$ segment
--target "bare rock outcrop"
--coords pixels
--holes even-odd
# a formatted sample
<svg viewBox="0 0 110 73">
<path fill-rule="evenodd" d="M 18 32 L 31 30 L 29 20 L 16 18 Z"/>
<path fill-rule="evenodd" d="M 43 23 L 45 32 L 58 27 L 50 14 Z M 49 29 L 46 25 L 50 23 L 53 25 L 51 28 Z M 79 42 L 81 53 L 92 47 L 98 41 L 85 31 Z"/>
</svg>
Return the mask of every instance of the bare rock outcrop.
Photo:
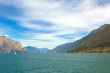
<svg viewBox="0 0 110 73">
<path fill-rule="evenodd" d="M 24 49 L 22 45 L 20 45 L 22 44 L 17 41 L 15 41 L 4 36 L 0 36 L 0 53 L 5 53 L 18 52 L 25 52 L 25 47 Z"/>
</svg>

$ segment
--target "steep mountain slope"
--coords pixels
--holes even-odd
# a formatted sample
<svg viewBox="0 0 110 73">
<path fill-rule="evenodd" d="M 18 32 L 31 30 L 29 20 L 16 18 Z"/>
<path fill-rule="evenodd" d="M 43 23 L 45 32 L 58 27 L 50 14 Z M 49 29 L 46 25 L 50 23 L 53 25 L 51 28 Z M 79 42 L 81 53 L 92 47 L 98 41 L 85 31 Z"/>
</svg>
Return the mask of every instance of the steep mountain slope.
<svg viewBox="0 0 110 73">
<path fill-rule="evenodd" d="M 69 43 L 61 45 L 57 47 L 52 51 L 57 52 L 92 52 L 90 53 L 97 52 L 110 52 L 110 25 L 109 24 L 105 24 L 99 28 L 94 30 L 88 35 L 83 38 L 72 43 Z"/>
<path fill-rule="evenodd" d="M 4 36 L 0 36 L 0 53 L 8 53 L 17 51 L 20 52 L 24 52 L 25 50 L 26 49 L 22 47 L 24 46 L 20 45 L 22 44 L 17 41 L 15 41 Z"/>
</svg>

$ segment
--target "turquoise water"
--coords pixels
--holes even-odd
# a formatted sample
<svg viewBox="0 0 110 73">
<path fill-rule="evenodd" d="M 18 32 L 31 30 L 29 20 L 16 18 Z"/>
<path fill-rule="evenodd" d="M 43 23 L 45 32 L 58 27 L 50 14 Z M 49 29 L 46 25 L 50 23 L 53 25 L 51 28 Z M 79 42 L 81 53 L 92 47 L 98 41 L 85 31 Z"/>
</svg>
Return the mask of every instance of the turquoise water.
<svg viewBox="0 0 110 73">
<path fill-rule="evenodd" d="M 0 55 L 0 73 L 110 73 L 110 54 L 19 54 L 15 55 L 11 54 L 7 54 L 3 55 Z"/>
</svg>

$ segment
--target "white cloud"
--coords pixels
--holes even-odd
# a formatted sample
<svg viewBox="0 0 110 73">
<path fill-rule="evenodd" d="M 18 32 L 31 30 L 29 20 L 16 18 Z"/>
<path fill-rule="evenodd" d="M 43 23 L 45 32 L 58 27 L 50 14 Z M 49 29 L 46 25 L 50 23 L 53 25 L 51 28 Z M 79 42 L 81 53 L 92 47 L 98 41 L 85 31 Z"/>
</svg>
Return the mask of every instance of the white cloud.
<svg viewBox="0 0 110 73">
<path fill-rule="evenodd" d="M 37 0 L 32 0 L 24 1 L 26 0 L 22 1 L 24 2 L 24 6 L 26 7 L 26 13 L 27 17 L 29 17 L 28 21 L 29 20 L 37 20 L 39 19 L 51 22 L 55 24 L 57 24 L 58 27 L 65 26 L 65 28 L 71 27 L 76 28 L 84 28 L 90 25 L 94 26 L 97 22 L 97 24 L 101 22 L 106 21 L 110 18 L 110 13 L 109 15 L 110 10 L 110 6 L 108 5 L 105 7 L 100 7 L 95 4 L 95 1 L 91 0 L 85 0 L 81 3 L 80 4 L 80 5 L 74 8 L 74 7 L 72 8 L 71 6 L 75 4 L 67 5 L 63 4 L 63 2 L 61 1 L 51 1 L 45 0 L 47 1 L 43 0 L 39 1 Z M 70 6 L 70 8 L 68 8 L 68 11 L 67 12 L 65 8 L 68 6 L 68 7 Z M 72 9 L 75 11 L 70 11 L 69 13 L 69 10 L 73 10 Z"/>
<path fill-rule="evenodd" d="M 64 44 L 61 42 L 68 42 L 64 40 L 57 40 L 53 42 L 45 41 L 34 40 L 30 40 L 26 39 L 28 40 L 24 39 L 26 40 L 22 39 L 19 39 L 19 40 L 23 45 L 24 46 L 31 46 L 29 45 L 35 46 L 39 48 L 49 47 L 47 48 L 51 49 L 55 48 L 54 47 L 59 45 L 60 44 Z"/>
<path fill-rule="evenodd" d="M 100 26 L 104 24 L 105 23 L 109 23 L 110 19 L 110 5 L 108 4 L 104 6 L 100 6 L 96 4 L 96 1 L 98 0 L 85 0 L 81 1 L 75 0 L 67 1 L 69 0 L 22 0 L 16 5 L 22 4 L 20 5 L 24 10 L 24 14 L 26 15 L 22 18 L 14 18 L 21 22 L 20 26 L 21 25 L 22 26 L 36 31 L 37 30 L 39 29 L 52 31 L 54 30 L 57 32 L 49 33 L 39 34 L 31 32 L 29 32 L 34 34 L 30 35 L 32 38 L 29 39 L 35 38 L 45 40 L 49 40 L 53 41 L 52 43 L 48 42 L 41 41 L 37 40 L 32 43 L 32 41 L 31 41 L 27 43 L 25 41 L 25 44 L 30 44 L 38 46 L 42 46 L 52 48 L 57 45 L 63 43 L 71 41 L 71 40 L 67 40 L 66 38 L 60 38 L 55 36 L 66 34 L 75 34 L 83 32 L 89 32 L 94 29 L 95 29 Z M 27 22 L 32 20 L 36 20 L 34 21 L 40 20 L 44 21 L 51 22 L 53 26 L 49 26 L 49 27 L 42 26 L 35 24 L 33 24 Z M 79 38 L 81 37 L 74 37 L 72 40 L 76 40 L 74 39 Z M 29 35 L 28 33 L 27 35 Z"/>
<path fill-rule="evenodd" d="M 26 23 L 21 24 L 23 23 L 20 24 L 20 25 L 27 28 L 36 30 L 41 29 L 43 29 L 43 27 L 39 25 L 32 24 Z"/>
</svg>

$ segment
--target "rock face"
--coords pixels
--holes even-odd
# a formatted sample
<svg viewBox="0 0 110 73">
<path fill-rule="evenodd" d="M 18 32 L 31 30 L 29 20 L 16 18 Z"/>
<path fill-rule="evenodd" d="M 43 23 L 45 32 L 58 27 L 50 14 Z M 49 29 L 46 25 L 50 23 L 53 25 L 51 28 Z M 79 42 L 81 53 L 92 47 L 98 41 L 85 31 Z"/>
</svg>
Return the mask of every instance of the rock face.
<svg viewBox="0 0 110 73">
<path fill-rule="evenodd" d="M 55 47 L 53 51 L 56 52 L 85 52 L 89 53 L 100 52 L 110 52 L 110 25 L 109 24 L 105 24 L 99 28 L 94 30 L 88 35 L 81 39 L 71 43 L 68 43 L 58 46 L 56 48 Z"/>
<path fill-rule="evenodd" d="M 9 53 L 17 51 L 18 52 L 24 52 L 25 51 L 25 47 L 24 49 L 22 45 L 20 45 L 22 44 L 17 41 L 15 41 L 4 36 L 0 36 L 0 53 Z"/>
</svg>

